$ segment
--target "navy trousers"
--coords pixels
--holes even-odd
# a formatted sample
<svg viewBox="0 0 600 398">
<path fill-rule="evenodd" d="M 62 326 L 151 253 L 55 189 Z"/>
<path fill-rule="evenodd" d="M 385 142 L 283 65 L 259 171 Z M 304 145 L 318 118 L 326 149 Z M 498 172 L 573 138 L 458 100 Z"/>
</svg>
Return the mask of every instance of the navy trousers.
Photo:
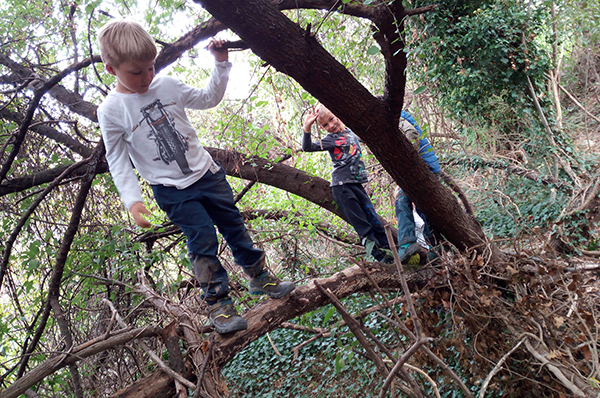
<svg viewBox="0 0 600 398">
<path fill-rule="evenodd" d="M 353 227 L 359 236 L 368 240 L 374 242 L 375 246 L 372 253 L 373 257 L 378 261 L 382 261 L 385 256 L 378 249 L 382 248 L 389 249 L 389 243 L 383 226 L 379 219 L 372 203 L 362 184 L 357 183 L 355 184 L 345 184 L 331 187 L 333 197 L 340 210 L 346 219 Z"/>
<path fill-rule="evenodd" d="M 187 239 L 187 244 L 195 275 L 202 289 L 207 302 L 213 303 L 227 296 L 230 290 L 228 276 L 217 256 L 219 245 L 215 225 L 231 249 L 236 264 L 242 267 L 245 273 L 251 277 L 258 276 L 264 269 L 264 252 L 256 248 L 245 226 L 243 217 L 235 205 L 232 190 L 226 179 L 224 169 L 220 167 L 217 173 L 208 172 L 199 181 L 184 189 L 159 185 L 152 186 L 156 201 L 161 209 L 166 212 L 170 220 L 181 228 Z"/>
</svg>

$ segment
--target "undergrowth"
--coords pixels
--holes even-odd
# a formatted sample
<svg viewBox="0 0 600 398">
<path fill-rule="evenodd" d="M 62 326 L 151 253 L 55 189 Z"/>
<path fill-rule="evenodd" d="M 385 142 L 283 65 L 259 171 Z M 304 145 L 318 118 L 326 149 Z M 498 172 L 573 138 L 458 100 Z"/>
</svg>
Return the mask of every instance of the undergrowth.
<svg viewBox="0 0 600 398">
<path fill-rule="evenodd" d="M 376 397 L 382 382 L 376 373 L 375 366 L 362 355 L 356 339 L 346 326 L 339 326 L 340 316 L 330 304 L 305 315 L 301 319 L 297 320 L 298 324 L 314 330 L 313 332 L 285 329 L 278 329 L 256 340 L 240 353 L 223 369 L 223 373 L 228 382 L 233 397 L 324 397 L 328 398 L 360 396 L 365 397 Z M 387 342 L 393 339 L 390 329 L 370 317 L 364 321 L 381 340 Z M 375 304 L 369 299 L 361 296 L 345 300 L 343 304 L 355 310 Z M 325 327 L 330 335 L 316 340 L 294 352 L 294 348 L 306 341 Z"/>
<path fill-rule="evenodd" d="M 550 259 L 510 258 L 503 267 L 482 264 L 481 257 L 466 258 L 447 253 L 441 266 L 421 269 L 426 282 L 413 292 L 418 315 L 424 335 L 434 339 L 428 346 L 470 389 L 472 395 L 478 397 L 486 378 L 492 374 L 483 397 L 567 397 L 571 391 L 533 355 L 541 353 L 568 377 L 578 375 L 592 385 L 597 382 L 597 342 L 593 340 L 599 331 L 598 310 L 592 299 L 600 290 L 595 274 L 575 271 L 566 263 Z M 241 352 L 223 369 L 232 397 L 379 397 L 384 378 L 372 362 L 366 359 L 364 348 L 341 322 L 336 309 L 328 305 L 295 320 L 297 327 L 308 327 L 306 331 L 284 328 L 276 330 L 252 343 Z M 362 325 L 370 330 L 397 359 L 414 343 L 404 331 L 415 328 L 404 305 L 396 304 L 394 310 L 404 326 L 398 328 L 393 313 L 388 310 L 376 311 L 360 319 Z M 466 396 L 447 373 L 421 349 L 406 362 L 414 368 L 406 370 L 429 396 L 436 396 L 431 383 L 413 370 L 418 369 L 432 378 L 440 397 L 457 398 Z M 346 310 L 354 315 L 382 302 L 378 295 L 357 295 L 342 301 Z M 392 363 L 379 349 L 375 348 L 391 369 Z M 389 300 L 400 296 L 398 291 L 388 291 Z M 387 392 L 386 396 L 404 396 L 397 388 L 394 393 Z M 493 372 L 495 367 L 509 351 L 501 367 Z M 316 335 L 314 341 L 295 349 Z M 331 334 L 318 337 L 318 332 Z"/>
</svg>

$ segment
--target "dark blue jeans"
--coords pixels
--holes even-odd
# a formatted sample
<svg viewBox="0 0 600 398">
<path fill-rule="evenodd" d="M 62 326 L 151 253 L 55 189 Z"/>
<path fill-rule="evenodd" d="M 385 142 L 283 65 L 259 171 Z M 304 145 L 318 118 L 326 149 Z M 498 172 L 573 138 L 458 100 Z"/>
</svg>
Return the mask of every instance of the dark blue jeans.
<svg viewBox="0 0 600 398">
<path fill-rule="evenodd" d="M 357 233 L 361 238 L 365 238 L 375 243 L 372 254 L 375 259 L 379 261 L 383 261 L 384 255 L 377 249 L 382 248 L 389 249 L 389 243 L 383 225 L 382 225 L 371 201 L 362 184 L 345 184 L 331 187 L 333 198 L 347 221 L 351 224 Z"/>
<path fill-rule="evenodd" d="M 399 191 L 395 201 L 395 212 L 398 225 L 397 237 L 399 246 L 402 246 L 403 244 L 417 242 L 415 231 L 415 222 L 413 212 L 413 202 L 405 194 L 401 188 Z M 424 223 L 423 234 L 429 245 L 434 245 L 434 237 L 428 222 L 424 214 L 416 207 L 416 212 L 422 219 Z"/>
<path fill-rule="evenodd" d="M 215 225 L 231 249 L 236 264 L 242 267 L 247 276 L 254 277 L 262 272 L 264 265 L 264 252 L 256 248 L 245 226 L 243 218 L 235 205 L 232 190 L 226 179 L 224 169 L 220 167 L 217 173 L 208 172 L 199 181 L 184 189 L 159 185 L 152 186 L 156 201 L 161 209 L 166 212 L 170 220 L 181 228 L 187 239 L 187 244 L 195 275 L 209 304 L 227 296 L 230 291 L 227 272 L 223 267 L 217 256 L 219 245 L 215 229 Z"/>
</svg>

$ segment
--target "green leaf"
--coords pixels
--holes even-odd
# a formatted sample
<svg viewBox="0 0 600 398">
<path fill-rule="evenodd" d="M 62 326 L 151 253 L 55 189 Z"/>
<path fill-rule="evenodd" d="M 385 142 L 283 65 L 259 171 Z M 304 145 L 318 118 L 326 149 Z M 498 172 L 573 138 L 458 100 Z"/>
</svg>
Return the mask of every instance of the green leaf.
<svg viewBox="0 0 600 398">
<path fill-rule="evenodd" d="M 375 55 L 379 53 L 380 53 L 380 48 L 374 45 L 367 50 L 367 54 L 371 55 Z"/>
<path fill-rule="evenodd" d="M 423 92 L 427 89 L 427 86 L 423 85 L 419 87 L 414 91 L 414 93 L 412 94 L 417 95 Z"/>
<path fill-rule="evenodd" d="M 335 367 L 336 375 L 340 373 L 345 366 L 345 361 L 340 352 L 338 351 L 336 355 L 335 362 Z"/>
<path fill-rule="evenodd" d="M 323 321 L 323 324 L 327 324 L 327 323 L 331 318 L 335 312 L 336 311 L 334 307 L 331 307 L 327 312 Z"/>
</svg>

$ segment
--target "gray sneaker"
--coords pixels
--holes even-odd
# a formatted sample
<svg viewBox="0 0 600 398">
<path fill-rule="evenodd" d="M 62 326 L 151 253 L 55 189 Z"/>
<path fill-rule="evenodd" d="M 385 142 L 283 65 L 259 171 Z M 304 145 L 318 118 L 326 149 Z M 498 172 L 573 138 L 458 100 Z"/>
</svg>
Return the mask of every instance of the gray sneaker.
<svg viewBox="0 0 600 398">
<path fill-rule="evenodd" d="M 219 334 L 229 333 L 241 330 L 245 330 L 248 326 L 246 320 L 239 316 L 235 308 L 231 299 L 225 299 L 209 306 L 209 320 Z"/>
<path fill-rule="evenodd" d="M 285 296 L 292 292 L 295 288 L 295 284 L 291 282 L 283 282 L 273 276 L 268 271 L 264 271 L 259 276 L 250 279 L 249 288 L 250 295 L 261 295 L 265 294 L 272 298 L 280 298 Z"/>
</svg>

